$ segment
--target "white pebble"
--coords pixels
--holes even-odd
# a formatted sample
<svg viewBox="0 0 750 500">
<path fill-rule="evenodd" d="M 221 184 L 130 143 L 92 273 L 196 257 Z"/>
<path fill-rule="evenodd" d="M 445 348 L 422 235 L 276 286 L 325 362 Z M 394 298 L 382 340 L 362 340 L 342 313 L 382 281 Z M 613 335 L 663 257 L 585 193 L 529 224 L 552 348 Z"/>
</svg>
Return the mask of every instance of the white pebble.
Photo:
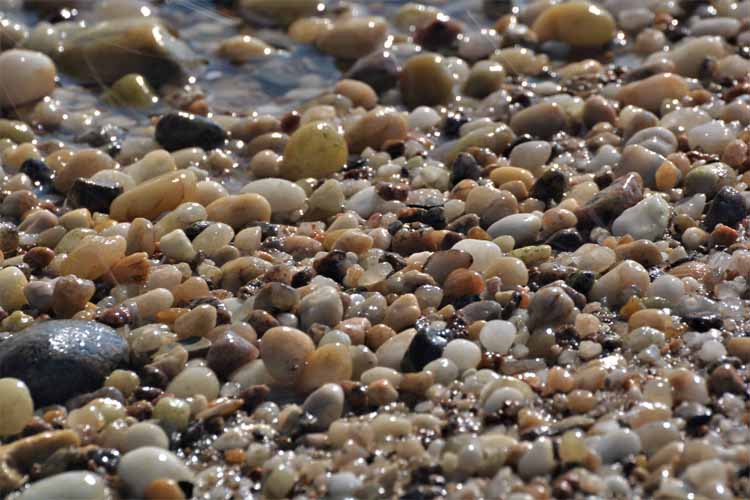
<svg viewBox="0 0 750 500">
<path fill-rule="evenodd" d="M 481 343 L 487 351 L 499 354 L 507 354 L 516 337 L 516 328 L 511 322 L 503 320 L 493 320 L 486 323 L 480 331 L 479 338 Z"/>
<path fill-rule="evenodd" d="M 454 362 L 461 372 L 471 368 L 476 368 L 479 364 L 481 360 L 481 350 L 477 344 L 471 341 L 464 339 L 455 339 L 448 343 L 444 350 L 443 355 Z"/>
</svg>

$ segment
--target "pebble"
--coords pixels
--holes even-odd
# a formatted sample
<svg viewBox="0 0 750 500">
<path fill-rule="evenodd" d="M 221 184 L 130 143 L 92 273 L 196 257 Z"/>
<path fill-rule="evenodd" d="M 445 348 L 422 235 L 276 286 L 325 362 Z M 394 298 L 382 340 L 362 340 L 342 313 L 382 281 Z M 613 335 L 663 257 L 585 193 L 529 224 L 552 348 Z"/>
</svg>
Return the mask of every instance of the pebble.
<svg viewBox="0 0 750 500">
<path fill-rule="evenodd" d="M 315 345 L 308 335 L 301 331 L 293 328 L 281 326 L 272 328 L 265 332 L 261 341 L 260 352 L 266 368 L 273 378 L 282 383 L 288 384 L 296 381 L 303 369 L 308 355 L 315 350 Z"/>
<path fill-rule="evenodd" d="M 641 293 L 645 293 L 648 289 L 650 285 L 650 279 L 648 273 L 642 265 L 632 260 L 625 260 L 609 271 L 596 281 L 590 293 L 590 300 L 604 300 L 613 305 L 622 304 L 624 300 L 623 291 L 634 290 Z"/>
<path fill-rule="evenodd" d="M 711 203 L 705 217 L 704 224 L 707 230 L 713 230 L 717 225 L 722 224 L 731 227 L 736 227 L 748 214 L 747 200 L 737 191 L 733 187 L 725 186 L 718 190 Z"/>
<path fill-rule="evenodd" d="M 601 458 L 603 463 L 610 464 L 621 460 L 626 457 L 640 452 L 642 448 L 640 439 L 638 434 L 628 429 L 616 429 L 605 434 L 595 443 L 594 448 Z"/>
<path fill-rule="evenodd" d="M 341 59 L 354 60 L 371 53 L 386 40 L 387 24 L 385 18 L 372 16 L 373 17 L 354 17 L 335 21 L 330 29 L 324 31 L 316 40 L 317 47 L 323 52 Z"/>
<path fill-rule="evenodd" d="M 105 480 L 98 475 L 87 471 L 71 471 L 56 474 L 33 483 L 18 496 L 18 500 L 41 500 L 51 498 L 63 500 L 99 500 L 108 496 L 109 492 Z"/>
<path fill-rule="evenodd" d="M 250 223 L 257 222 L 269 222 L 272 212 L 271 206 L 267 200 L 261 195 L 254 193 L 244 193 L 246 194 L 231 195 L 220 198 L 209 204 L 206 208 L 208 219 L 226 224 L 237 230 L 244 227 Z"/>
<path fill-rule="evenodd" d="M 79 244 L 74 247 L 62 265 L 60 270 L 62 275 L 74 275 L 82 279 L 91 280 L 99 278 L 112 268 L 118 261 L 124 257 L 127 245 L 125 238 L 121 236 L 109 236 L 91 235 L 84 238 Z"/>
<path fill-rule="evenodd" d="M 670 73 L 662 73 L 625 85 L 618 91 L 616 98 L 623 106 L 632 105 L 653 112 L 658 112 L 663 101 L 667 99 L 680 99 L 688 94 L 689 88 L 685 79 L 678 75 Z"/>
<path fill-rule="evenodd" d="M 721 162 L 714 162 L 697 166 L 691 169 L 686 176 L 684 182 L 684 189 L 687 195 L 691 196 L 700 193 L 705 194 L 708 199 L 712 198 L 723 186 L 734 186 L 736 175 L 733 169 L 727 165 Z"/>
<path fill-rule="evenodd" d="M 343 316 L 343 306 L 338 293 L 333 289 L 329 287 L 324 287 L 307 295 L 300 301 L 298 308 L 298 315 L 302 329 L 306 330 L 316 323 L 321 325 L 334 326 L 342 320 Z"/>
<path fill-rule="evenodd" d="M 403 114 L 385 109 L 377 109 L 368 112 L 347 131 L 346 135 L 349 151 L 353 153 L 359 153 L 368 147 L 378 151 L 390 143 L 405 140 L 407 136 L 407 121 Z"/>
<path fill-rule="evenodd" d="M 137 497 L 143 497 L 146 489 L 152 481 L 158 480 L 171 479 L 175 481 L 183 481 L 192 482 L 194 477 L 192 472 L 188 469 L 178 457 L 169 451 L 156 447 L 147 446 L 136 449 L 123 455 L 117 468 L 117 473 L 131 494 Z"/>
<path fill-rule="evenodd" d="M 515 326 L 511 322 L 503 320 L 493 320 L 487 322 L 480 331 L 479 335 L 479 339 L 483 347 L 487 350 L 491 352 L 503 355 L 508 353 L 516 338 L 517 331 Z"/>
<path fill-rule="evenodd" d="M 478 271 L 482 271 L 486 270 L 503 255 L 502 250 L 494 243 L 489 241 L 470 239 L 464 239 L 455 244 L 452 248 L 453 250 L 465 252 L 471 256 L 472 261 L 469 269 Z"/>
<path fill-rule="evenodd" d="M 0 376 L 18 378 L 27 384 L 36 405 L 64 402 L 71 397 L 98 389 L 106 377 L 117 367 L 124 364 L 128 358 L 128 348 L 126 342 L 111 328 L 95 321 L 65 320 L 38 322 L 0 344 Z"/>
<path fill-rule="evenodd" d="M 553 471 L 555 466 L 555 462 L 553 445 L 550 439 L 546 438 L 539 438 L 533 443 L 531 447 L 520 460 L 518 464 L 518 471 L 522 478 L 529 479 L 538 476 L 543 476 Z"/>
<path fill-rule="evenodd" d="M 0 436 L 5 437 L 15 435 L 20 433 L 33 416 L 34 408 L 34 404 L 28 388 L 24 382 L 18 379 L 9 377 L 0 379 L 0 413 L 3 417 L 0 421 Z"/>
<path fill-rule="evenodd" d="M 307 196 L 302 188 L 296 184 L 284 179 L 269 178 L 252 181 L 244 186 L 242 190 L 243 193 L 255 193 L 263 196 L 270 205 L 272 214 L 283 214 L 303 209 L 307 200 Z"/>
<path fill-rule="evenodd" d="M 524 246 L 534 242 L 537 238 L 542 225 L 542 221 L 540 217 L 534 214 L 513 214 L 505 217 L 499 220 L 490 226 L 487 231 L 491 238 L 495 238 L 506 235 L 513 237 L 517 247 Z"/>
<path fill-rule="evenodd" d="M 216 375 L 211 369 L 201 366 L 195 366 L 187 368 L 179 373 L 169 384 L 166 390 L 171 393 L 180 398 L 194 397 L 200 394 L 210 401 L 216 399 L 219 394 L 220 384 Z"/>
<path fill-rule="evenodd" d="M 615 35 L 616 24 L 611 14 L 603 8 L 586 2 L 576 2 L 549 6 L 536 19 L 531 27 L 533 31 L 538 36 L 540 41 L 553 40 L 559 40 L 575 47 L 600 47 L 608 43 Z"/>
<path fill-rule="evenodd" d="M 454 362 L 461 372 L 478 366 L 481 360 L 481 350 L 477 344 L 471 341 L 463 339 L 456 339 L 449 342 L 445 347 L 443 352 L 443 356 Z"/>
<path fill-rule="evenodd" d="M 244 338 L 233 331 L 229 330 L 218 339 L 213 341 L 206 356 L 206 363 L 220 378 L 229 378 L 231 373 L 258 357 L 259 351 L 254 345 Z"/>
<path fill-rule="evenodd" d="M 513 115 L 510 121 L 510 125 L 514 132 L 519 135 L 528 134 L 534 137 L 545 139 L 549 139 L 558 132 L 566 128 L 567 124 L 567 118 L 561 107 L 554 103 L 539 103 L 523 110 Z"/>
<path fill-rule="evenodd" d="M 172 210 L 181 204 L 192 199 L 196 192 L 196 175 L 188 169 L 179 171 L 166 173 L 144 182 L 118 196 L 111 204 L 109 212 L 112 219 L 119 221 L 131 221 L 137 218 L 142 218 L 154 220 L 164 212 Z"/>
<path fill-rule="evenodd" d="M 16 267 L 10 266 L 0 270 L 0 307 L 7 311 L 16 311 L 28 303 L 24 292 L 28 282 L 23 272 Z"/>
<path fill-rule="evenodd" d="M 209 151 L 222 145 L 226 138 L 226 133 L 218 124 L 204 117 L 187 113 L 168 113 L 161 118 L 157 124 L 154 137 L 157 142 L 169 152 L 192 147 L 199 147 L 205 151 Z"/>
<path fill-rule="evenodd" d="M 607 187 L 596 194 L 581 207 L 575 211 L 578 222 L 578 227 L 602 226 L 606 227 L 625 210 L 637 204 L 643 197 L 643 180 L 638 173 L 630 173 L 620 177 Z"/>
<path fill-rule="evenodd" d="M 304 411 L 315 417 L 315 428 L 321 430 L 327 430 L 333 422 L 340 418 L 343 412 L 345 399 L 343 391 L 339 385 L 334 383 L 328 383 L 323 385 L 310 394 L 305 400 L 302 407 Z"/>
<path fill-rule="evenodd" d="M 688 131 L 687 136 L 691 149 L 698 149 L 710 154 L 719 154 L 723 152 L 725 147 L 735 138 L 735 133 L 720 120 L 714 120 L 709 122 L 695 126 Z"/>
<path fill-rule="evenodd" d="M 541 289 L 535 293 L 529 304 L 529 329 L 531 330 L 544 326 L 549 326 L 561 323 L 564 324 L 571 314 L 575 309 L 575 304 L 563 288 L 554 286 L 548 286 Z"/>
<path fill-rule="evenodd" d="M 298 378 L 298 389 L 303 392 L 309 392 L 329 382 L 340 383 L 351 379 L 353 371 L 352 357 L 348 345 L 341 343 L 328 343 L 320 346 L 306 357 L 304 366 Z"/>
<path fill-rule="evenodd" d="M 325 122 L 313 122 L 302 126 L 291 135 L 284 149 L 284 153 L 280 171 L 281 176 L 294 181 L 307 177 L 325 177 L 341 170 L 347 161 L 348 149 L 344 136 L 335 126 Z"/>
<path fill-rule="evenodd" d="M 453 95 L 454 79 L 445 65 L 442 57 L 433 53 L 421 53 L 410 58 L 405 62 L 400 74 L 400 87 L 402 99 L 407 106 L 412 109 L 421 106 L 431 106 L 447 104 Z"/>
<path fill-rule="evenodd" d="M 395 332 L 400 332 L 406 328 L 413 325 L 419 317 L 421 312 L 417 298 L 412 294 L 405 294 L 397 298 L 388 308 L 384 319 L 384 323 L 391 327 Z"/>
<path fill-rule="evenodd" d="M 668 226 L 670 218 L 670 206 L 664 199 L 657 195 L 653 195 L 646 198 L 635 205 L 627 209 L 613 221 L 612 228 L 612 233 L 617 236 L 629 234 L 636 239 L 645 239 L 654 241 L 662 238 Z"/>
<path fill-rule="evenodd" d="M 54 63 L 47 55 L 33 50 L 17 49 L 6 50 L 0 54 L 0 88 L 4 89 L 0 96 L 0 108 L 13 108 L 39 100 L 52 93 L 55 88 L 55 82 L 57 71 Z"/>
<path fill-rule="evenodd" d="M 169 438 L 161 427 L 149 422 L 138 422 L 127 429 L 124 438 L 122 451 L 126 453 L 133 450 L 144 447 L 154 447 L 164 449 L 169 449 Z"/>
</svg>

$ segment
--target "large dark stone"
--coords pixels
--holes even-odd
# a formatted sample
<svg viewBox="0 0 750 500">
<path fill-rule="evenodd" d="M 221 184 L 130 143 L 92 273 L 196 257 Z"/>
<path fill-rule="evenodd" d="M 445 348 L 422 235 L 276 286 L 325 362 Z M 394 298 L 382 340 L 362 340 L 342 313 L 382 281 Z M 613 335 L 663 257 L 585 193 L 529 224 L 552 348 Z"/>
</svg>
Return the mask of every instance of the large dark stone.
<svg viewBox="0 0 750 500">
<path fill-rule="evenodd" d="M 29 388 L 37 406 L 64 402 L 77 395 L 93 391 L 99 388 L 107 375 L 116 367 L 127 364 L 128 348 L 126 341 L 111 328 L 95 321 L 66 320 L 53 320 L 39 323 L 15 334 L 0 343 L 0 377 L 14 377 L 24 381 Z"/>
<path fill-rule="evenodd" d="M 744 198 L 738 191 L 731 187 L 725 186 L 719 190 L 713 199 L 707 212 L 705 217 L 704 224 L 707 230 L 711 231 L 719 224 L 723 224 L 730 227 L 735 227 L 748 215 L 748 210 Z"/>
<path fill-rule="evenodd" d="M 172 151 L 192 147 L 199 147 L 207 151 L 214 149 L 222 145 L 226 138 L 226 133 L 222 127 L 214 122 L 204 117 L 183 112 L 166 114 L 157 122 L 155 133 L 155 140 L 168 151 Z"/>
<path fill-rule="evenodd" d="M 72 187 L 67 194 L 68 205 L 72 208 L 87 208 L 92 212 L 109 213 L 109 208 L 111 204 L 123 191 L 122 186 L 110 186 L 102 185 L 88 179 L 77 178 Z"/>
</svg>

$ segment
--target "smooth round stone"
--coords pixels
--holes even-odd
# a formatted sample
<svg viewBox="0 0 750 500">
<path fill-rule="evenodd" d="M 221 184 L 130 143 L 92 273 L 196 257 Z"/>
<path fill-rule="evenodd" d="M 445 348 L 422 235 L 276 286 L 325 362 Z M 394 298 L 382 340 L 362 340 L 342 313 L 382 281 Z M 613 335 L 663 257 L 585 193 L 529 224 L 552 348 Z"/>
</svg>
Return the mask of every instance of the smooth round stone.
<svg viewBox="0 0 750 500">
<path fill-rule="evenodd" d="M 316 40 L 317 47 L 323 52 L 341 59 L 354 60 L 369 54 L 381 46 L 387 35 L 388 27 L 386 20 L 382 17 L 372 16 L 366 17 L 355 16 L 336 21 L 330 29 L 324 31 Z"/>
<path fill-rule="evenodd" d="M 677 73 L 687 77 L 696 78 L 700 76 L 705 59 L 709 57 L 720 59 L 727 53 L 722 38 L 711 36 L 685 38 L 679 43 L 675 45 L 668 55 L 675 65 Z"/>
<path fill-rule="evenodd" d="M 666 99 L 680 99 L 689 93 L 689 87 L 685 79 L 678 75 L 667 73 L 662 73 L 641 80 L 624 85 L 617 93 L 616 98 L 622 105 L 632 105 L 656 113 L 660 111 L 662 102 Z"/>
<path fill-rule="evenodd" d="M 548 474 L 553 471 L 556 465 L 552 441 L 549 438 L 543 437 L 536 440 L 529 451 L 521 458 L 518 464 L 518 471 L 520 476 L 527 479 Z"/>
<path fill-rule="evenodd" d="M 527 134 L 544 139 L 549 139 L 558 132 L 566 128 L 568 122 L 567 117 L 561 106 L 555 103 L 543 102 L 524 109 L 513 115 L 510 121 L 510 125 L 513 131 L 519 135 Z"/>
<path fill-rule="evenodd" d="M 57 320 L 37 323 L 15 334 L 0 344 L 0 376 L 18 378 L 26 383 L 36 404 L 40 406 L 55 403 L 63 403 L 73 396 L 98 389 L 104 380 L 115 368 L 126 363 L 128 359 L 128 344 L 112 328 L 94 321 L 66 320 Z"/>
<path fill-rule="evenodd" d="M 697 166 L 691 169 L 685 177 L 684 184 L 684 190 L 687 195 L 693 195 L 699 193 L 705 194 L 707 198 L 712 198 L 722 187 L 735 185 L 736 179 L 736 174 L 733 169 L 724 163 L 720 162 L 715 162 Z"/>
<path fill-rule="evenodd" d="M 488 351 L 503 355 L 507 353 L 515 340 L 516 336 L 516 328 L 511 322 L 503 320 L 491 320 L 484 325 L 480 331 L 479 339 L 483 347 Z"/>
<path fill-rule="evenodd" d="M 291 135 L 285 147 L 280 169 L 281 176 L 294 181 L 308 177 L 320 178 L 328 176 L 339 171 L 346 164 L 348 155 L 348 147 L 344 137 L 337 127 L 325 122 L 313 122 L 302 126 Z"/>
<path fill-rule="evenodd" d="M 669 274 L 663 274 L 655 279 L 651 284 L 648 291 L 648 296 L 655 297 L 660 297 L 665 299 L 672 304 L 677 304 L 685 294 L 685 284 L 678 278 Z"/>
<path fill-rule="evenodd" d="M 675 133 L 690 131 L 697 126 L 711 121 L 711 116 L 704 110 L 697 108 L 685 107 L 670 112 L 664 115 L 660 121 L 660 126 L 670 130 Z"/>
<path fill-rule="evenodd" d="M 486 271 L 494 261 L 503 256 L 502 251 L 498 245 L 490 241 L 471 239 L 464 239 L 455 244 L 451 250 L 460 250 L 471 255 L 473 261 L 469 269 L 481 272 Z"/>
<path fill-rule="evenodd" d="M 190 170 L 178 170 L 180 171 L 169 172 L 144 182 L 118 196 L 112 203 L 110 207 L 110 218 L 119 221 L 130 221 L 136 218 L 142 218 L 154 220 L 163 213 L 172 210 L 184 202 L 192 200 L 196 193 L 196 175 Z"/>
<path fill-rule="evenodd" d="M 17 49 L 11 49 L 0 53 L 0 88 L 4 90 L 0 94 L 0 108 L 10 108 L 20 106 L 40 99 L 52 93 L 55 88 L 56 68 L 54 62 L 45 54 L 31 50 Z"/>
<path fill-rule="evenodd" d="M 353 370 L 352 359 L 348 345 L 337 343 L 323 345 L 308 355 L 305 361 L 305 365 L 300 374 L 298 383 L 299 389 L 303 392 L 308 392 L 316 389 L 326 383 L 339 383 L 351 379 Z"/>
<path fill-rule="evenodd" d="M 341 321 L 343 314 L 343 305 L 338 292 L 334 289 L 330 287 L 324 287 L 307 295 L 300 301 L 297 314 L 299 318 L 301 328 L 306 331 L 311 326 L 315 323 L 330 326 L 334 326 Z"/>
<path fill-rule="evenodd" d="M 12 312 L 21 308 L 28 303 L 24 291 L 29 282 L 23 272 L 13 265 L 0 270 L 0 306 L 8 312 Z"/>
<path fill-rule="evenodd" d="M 214 201 L 206 207 L 206 210 L 209 220 L 225 223 L 237 230 L 253 222 L 268 222 L 271 216 L 272 210 L 270 205 L 264 197 L 255 193 L 245 193 L 243 194 L 225 196 Z"/>
<path fill-rule="evenodd" d="M 303 370 L 307 356 L 315 350 L 315 345 L 308 335 L 298 329 L 287 327 L 274 327 L 265 332 L 261 341 L 260 351 L 262 359 L 267 370 L 273 378 L 283 383 L 293 383 Z"/>
<path fill-rule="evenodd" d="M 481 350 L 477 344 L 471 341 L 463 339 L 456 339 L 449 342 L 446 346 L 443 352 L 443 356 L 454 362 L 461 372 L 471 368 L 476 368 L 479 364 L 481 360 Z"/>
<path fill-rule="evenodd" d="M 321 430 L 327 430 L 333 422 L 340 418 L 343 412 L 345 399 L 343 391 L 339 384 L 332 383 L 328 383 L 323 385 L 309 395 L 304 402 L 302 407 L 304 411 L 310 414 L 316 418 L 315 428 Z"/>
<path fill-rule="evenodd" d="M 507 216 L 499 220 L 490 226 L 487 231 L 491 238 L 495 238 L 506 235 L 512 236 L 516 243 L 516 247 L 520 247 L 535 242 L 542 225 L 542 221 L 540 217 L 534 214 L 522 213 Z"/>
<path fill-rule="evenodd" d="M 163 116 L 156 125 L 155 134 L 155 140 L 168 151 L 175 151 L 187 148 L 198 147 L 206 151 L 214 149 L 222 145 L 226 138 L 226 133 L 223 128 L 216 123 L 202 116 L 181 112 L 177 113 L 169 113 Z"/>
<path fill-rule="evenodd" d="M 603 8 L 586 2 L 571 2 L 554 5 L 546 9 L 537 17 L 532 26 L 532 30 L 536 33 L 540 41 L 555 40 L 564 42 L 575 47 L 599 47 L 605 45 L 615 36 L 616 24 L 611 14 Z"/>
<path fill-rule="evenodd" d="M 370 111 L 360 119 L 347 131 L 346 136 L 350 152 L 358 153 L 369 147 L 380 151 L 383 146 L 393 141 L 404 141 L 407 136 L 407 122 L 402 113 L 383 108 Z"/>
<path fill-rule="evenodd" d="M 183 481 L 192 482 L 194 475 L 177 456 L 167 450 L 155 447 L 144 447 L 129 452 L 123 455 L 117 469 L 117 473 L 129 492 L 134 496 L 141 498 L 147 486 L 153 481 L 159 479 L 170 479 L 178 482 Z"/>
<path fill-rule="evenodd" d="M 616 462 L 641 451 L 641 441 L 638 434 L 628 429 L 617 429 L 602 436 L 596 441 L 593 447 L 598 453 L 605 464 L 610 464 Z"/>
<path fill-rule="evenodd" d="M 2 378 L 0 381 L 0 436 L 3 437 L 18 434 L 23 430 L 27 422 L 33 417 L 34 405 L 31 395 L 28 388 L 24 382 L 15 378 Z"/>
<path fill-rule="evenodd" d="M 199 394 L 204 396 L 210 401 L 215 399 L 219 396 L 220 383 L 214 372 L 210 368 L 199 366 L 193 366 L 187 368 L 178 374 L 170 383 L 167 387 L 167 392 L 173 393 L 176 397 L 181 398 L 193 397 Z"/>
<path fill-rule="evenodd" d="M 529 317 L 528 326 L 530 331 L 541 326 L 554 326 L 564 323 L 575 309 L 575 304 L 562 287 L 552 286 L 546 286 L 537 291 L 532 298 L 528 307 Z"/>
<path fill-rule="evenodd" d="M 502 280 L 501 287 L 502 290 L 511 290 L 518 286 L 524 286 L 528 283 L 529 277 L 528 269 L 523 261 L 519 258 L 508 256 L 503 256 L 494 260 L 493 264 L 483 273 L 487 277 L 498 277 Z"/>
<path fill-rule="evenodd" d="M 149 422 L 138 422 L 127 429 L 124 438 L 123 445 L 124 447 L 122 451 L 126 452 L 147 446 L 165 449 L 169 449 L 169 438 L 161 427 Z"/>
<path fill-rule="evenodd" d="M 492 392 L 484 401 L 481 408 L 487 413 L 493 413 L 501 409 L 509 402 L 517 402 L 522 403 L 526 401 L 526 398 L 522 392 L 515 388 L 511 387 L 499 387 Z"/>
<path fill-rule="evenodd" d="M 710 154 L 721 154 L 728 143 L 735 139 L 735 133 L 723 122 L 719 120 L 715 120 L 693 127 L 687 134 L 689 144 L 692 149 L 699 149 Z"/>
<path fill-rule="evenodd" d="M 676 151 L 678 143 L 674 133 L 663 127 L 650 127 L 637 132 L 628 140 L 627 144 L 637 144 L 661 155 L 665 156 Z"/>
<path fill-rule="evenodd" d="M 51 476 L 33 483 L 18 496 L 16 500 L 47 500 L 53 498 L 57 500 L 101 500 L 109 497 L 108 490 L 105 480 L 98 475 L 87 471 L 71 471 Z"/>
<path fill-rule="evenodd" d="M 427 364 L 423 369 L 423 371 L 432 373 L 434 377 L 435 383 L 446 385 L 449 384 L 458 378 L 459 370 L 455 363 L 451 360 L 445 357 L 441 357 Z"/>
<path fill-rule="evenodd" d="M 511 165 L 529 170 L 535 172 L 540 167 L 546 164 L 550 157 L 552 148 L 549 142 L 545 141 L 529 141 L 520 144 L 514 147 L 511 152 L 509 159 Z"/>
<path fill-rule="evenodd" d="M 629 234 L 635 239 L 645 239 L 654 241 L 662 238 L 669 224 L 671 209 L 670 204 L 660 196 L 656 195 L 652 195 L 633 206 L 625 210 L 612 224 L 612 233 L 617 236 L 621 236 Z"/>
<path fill-rule="evenodd" d="M 277 214 L 282 214 L 287 213 L 304 208 L 307 197 L 306 193 L 300 186 L 285 179 L 270 178 L 253 181 L 245 185 L 242 189 L 241 193 L 254 193 L 259 194 L 267 200 L 271 207 L 272 213 Z"/>
<path fill-rule="evenodd" d="M 60 269 L 62 275 L 74 275 L 80 278 L 93 280 L 99 278 L 105 273 L 117 262 L 124 257 L 127 245 L 126 239 L 121 236 L 110 236 L 92 235 L 86 237 L 68 254 L 68 258 L 64 261 Z"/>
<path fill-rule="evenodd" d="M 410 108 L 415 108 L 421 106 L 434 106 L 447 104 L 453 94 L 454 79 L 444 62 L 442 56 L 432 53 L 421 53 L 408 59 L 401 70 L 400 81 L 400 89 L 403 102 Z"/>
<path fill-rule="evenodd" d="M 332 500 L 342 500 L 354 497 L 357 491 L 362 485 L 362 480 L 360 479 L 354 474 L 350 472 L 340 472 L 331 475 L 327 480 L 326 485 L 328 497 Z"/>
<path fill-rule="evenodd" d="M 645 293 L 650 285 L 650 279 L 648 273 L 644 267 L 637 262 L 630 260 L 625 260 L 597 280 L 594 285 L 589 295 L 591 300 L 607 300 L 608 304 L 613 305 L 621 304 L 624 299 L 623 291 L 635 289 L 641 293 Z"/>
<path fill-rule="evenodd" d="M 439 124 L 441 118 L 439 114 L 432 108 L 428 106 L 420 106 L 411 111 L 408 117 L 407 122 L 410 129 L 424 130 L 428 130 Z"/>
</svg>

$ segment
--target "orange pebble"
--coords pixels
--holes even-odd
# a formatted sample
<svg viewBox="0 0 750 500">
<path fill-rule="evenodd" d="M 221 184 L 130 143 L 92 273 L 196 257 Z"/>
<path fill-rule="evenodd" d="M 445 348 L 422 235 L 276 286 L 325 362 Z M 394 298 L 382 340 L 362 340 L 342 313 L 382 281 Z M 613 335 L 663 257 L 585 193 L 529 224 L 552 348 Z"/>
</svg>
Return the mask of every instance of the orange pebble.
<svg viewBox="0 0 750 500">
<path fill-rule="evenodd" d="M 183 492 L 175 480 L 167 479 L 157 479 L 150 482 L 146 487 L 144 491 L 144 498 L 147 500 L 183 500 L 186 498 Z"/>
</svg>

